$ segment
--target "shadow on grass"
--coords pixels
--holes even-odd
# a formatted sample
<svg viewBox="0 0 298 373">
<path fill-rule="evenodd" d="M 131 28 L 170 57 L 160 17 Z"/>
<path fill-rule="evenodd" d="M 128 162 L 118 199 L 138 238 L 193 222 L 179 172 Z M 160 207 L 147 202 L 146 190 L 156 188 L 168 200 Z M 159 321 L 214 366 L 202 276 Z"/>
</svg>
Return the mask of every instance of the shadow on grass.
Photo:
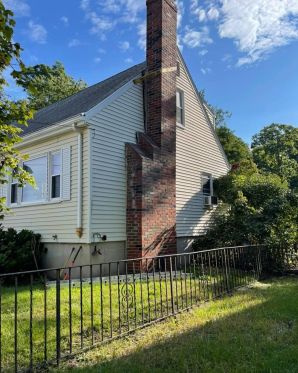
<svg viewBox="0 0 298 373">
<path fill-rule="evenodd" d="M 77 372 L 214 372 L 263 372 L 298 373 L 298 277 L 275 279 L 248 291 L 239 291 L 236 295 L 218 301 L 177 318 L 147 329 L 132 337 L 114 342 L 109 347 L 105 346 L 97 350 L 95 358 L 88 354 L 84 356 L 84 366 L 75 368 L 75 363 L 80 364 L 79 360 L 72 362 L 72 371 Z M 133 344 L 133 347 L 125 351 L 125 344 Z"/>
</svg>

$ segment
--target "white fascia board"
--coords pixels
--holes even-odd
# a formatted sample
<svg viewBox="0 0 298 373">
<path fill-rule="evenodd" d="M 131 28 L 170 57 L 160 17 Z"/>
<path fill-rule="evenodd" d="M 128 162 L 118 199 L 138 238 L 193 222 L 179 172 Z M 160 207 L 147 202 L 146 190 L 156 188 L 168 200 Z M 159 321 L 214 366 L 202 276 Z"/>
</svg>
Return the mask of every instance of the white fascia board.
<svg viewBox="0 0 298 373">
<path fill-rule="evenodd" d="M 135 85 L 134 80 L 140 77 L 141 76 L 139 73 L 138 75 L 134 77 L 127 83 L 121 87 L 105 99 L 85 113 L 85 118 L 88 123 L 89 118 L 90 119 L 96 115 L 101 111 L 104 109 L 114 101 Z"/>
<path fill-rule="evenodd" d="M 21 142 L 15 145 L 17 149 L 32 145 L 45 139 L 58 136 L 73 130 L 75 125 L 77 128 L 81 128 L 87 126 L 85 122 L 84 114 L 80 114 L 64 121 L 56 124 L 51 125 L 38 131 L 33 132 L 23 136 Z"/>
</svg>

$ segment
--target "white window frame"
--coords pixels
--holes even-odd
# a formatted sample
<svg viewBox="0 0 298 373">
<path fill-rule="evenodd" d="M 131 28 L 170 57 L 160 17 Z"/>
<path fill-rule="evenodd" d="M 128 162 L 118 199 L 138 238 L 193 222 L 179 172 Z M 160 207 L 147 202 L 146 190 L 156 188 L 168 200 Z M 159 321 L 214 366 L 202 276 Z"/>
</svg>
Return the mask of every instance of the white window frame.
<svg viewBox="0 0 298 373">
<path fill-rule="evenodd" d="M 63 200 L 62 196 L 63 194 L 62 188 L 63 186 L 62 157 L 62 148 L 38 154 L 31 157 L 24 162 L 22 164 L 32 160 L 45 157 L 47 158 L 47 196 L 44 200 L 23 202 L 23 188 L 19 186 L 18 194 L 17 203 L 11 203 L 11 187 L 13 183 L 12 178 L 8 185 L 9 189 L 8 188 L 7 204 L 14 208 L 17 208 L 26 206 L 37 205 L 41 205 L 53 203 L 61 203 Z M 55 198 L 51 198 L 52 194 L 52 176 L 56 175 L 51 175 L 52 155 L 57 153 L 61 154 L 60 155 L 61 163 L 60 168 L 61 166 L 60 173 L 60 197 Z"/>
<path fill-rule="evenodd" d="M 212 174 L 208 173 L 202 173 L 201 179 L 202 185 L 202 192 L 204 196 L 211 196 L 211 198 L 214 194 L 213 182 L 213 178 Z M 210 194 L 204 193 L 204 180 L 206 180 L 206 179 L 210 180 Z"/>
<path fill-rule="evenodd" d="M 19 184 L 18 182 L 13 180 L 13 178 L 11 178 L 11 181 L 8 186 L 9 188 L 9 190 L 7 198 L 8 199 L 7 203 L 8 205 L 13 207 L 18 205 L 19 203 Z M 16 202 L 12 202 L 11 198 L 12 196 L 12 186 L 15 185 L 16 185 Z"/>
<path fill-rule="evenodd" d="M 39 201 L 32 201 L 24 202 L 23 199 L 23 188 L 21 188 L 21 192 L 20 201 L 19 205 L 24 206 L 30 205 L 43 204 L 47 202 L 48 200 L 48 198 L 43 199 Z M 47 152 L 45 153 L 44 153 L 31 157 L 25 161 L 23 162 L 22 167 L 24 167 L 24 165 L 27 161 L 28 162 L 41 158 L 47 158 L 47 168 L 48 166 L 48 152 Z M 48 173 L 47 175 L 47 185 L 48 183 Z"/>
<path fill-rule="evenodd" d="M 62 150 L 60 149 L 58 150 L 49 152 L 48 155 L 48 182 L 49 200 L 54 201 L 61 201 L 62 199 L 62 154 Z M 52 197 L 52 178 L 55 176 L 60 176 L 60 196 L 58 197 Z M 52 156 L 55 154 L 59 154 L 60 156 L 60 174 L 52 174 Z"/>
<path fill-rule="evenodd" d="M 182 123 L 178 122 L 177 119 L 177 114 L 176 117 L 176 123 L 178 127 L 186 128 L 185 127 L 185 98 L 184 91 L 180 89 L 177 89 L 176 92 L 176 111 L 178 107 L 182 112 L 182 117 L 181 115 L 182 121 Z M 177 94 L 179 93 L 181 95 L 182 107 L 177 106 Z"/>
</svg>

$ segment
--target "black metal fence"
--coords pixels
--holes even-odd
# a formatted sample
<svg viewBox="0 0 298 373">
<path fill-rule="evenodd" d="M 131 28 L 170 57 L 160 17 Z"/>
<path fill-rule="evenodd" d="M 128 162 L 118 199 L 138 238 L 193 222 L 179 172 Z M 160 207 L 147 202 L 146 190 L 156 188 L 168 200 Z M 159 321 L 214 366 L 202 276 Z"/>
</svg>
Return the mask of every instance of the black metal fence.
<svg viewBox="0 0 298 373">
<path fill-rule="evenodd" d="M 60 360 L 109 340 L 125 335 L 132 331 L 181 312 L 201 303 L 220 297 L 238 288 L 249 284 L 258 279 L 261 272 L 261 246 L 243 246 L 143 259 L 130 260 L 72 268 L 62 268 L 4 275 L 0 275 L 0 372 L 30 370 L 39 369 L 50 364 L 59 364 Z"/>
</svg>

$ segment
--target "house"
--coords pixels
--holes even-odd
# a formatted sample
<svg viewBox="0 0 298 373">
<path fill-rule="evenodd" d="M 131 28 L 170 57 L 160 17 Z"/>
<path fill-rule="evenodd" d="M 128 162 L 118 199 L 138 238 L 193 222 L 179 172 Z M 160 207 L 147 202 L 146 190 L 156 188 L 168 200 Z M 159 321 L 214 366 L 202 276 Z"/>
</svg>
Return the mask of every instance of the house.
<svg viewBox="0 0 298 373">
<path fill-rule="evenodd" d="M 27 186 L 21 188 L 11 179 L 6 191 L 2 191 L 11 210 L 4 220 L 4 226 L 19 229 L 29 229 L 41 234 L 48 251 L 45 257 L 45 267 L 63 266 L 67 261 L 73 247 L 82 249 L 75 264 L 90 264 L 122 259 L 151 256 L 161 253 L 173 253 L 189 250 L 193 238 L 205 232 L 212 216 L 212 205 L 216 204 L 212 186 L 213 179 L 227 173 L 229 165 L 214 129 L 214 116 L 201 98 L 177 46 L 177 12 L 175 2 L 168 0 L 147 0 L 147 57 L 146 61 L 37 112 L 35 116 L 23 133 L 23 140 L 18 146 L 30 158 L 24 162 L 24 167 L 32 172 L 36 179 L 37 189 Z"/>
</svg>

